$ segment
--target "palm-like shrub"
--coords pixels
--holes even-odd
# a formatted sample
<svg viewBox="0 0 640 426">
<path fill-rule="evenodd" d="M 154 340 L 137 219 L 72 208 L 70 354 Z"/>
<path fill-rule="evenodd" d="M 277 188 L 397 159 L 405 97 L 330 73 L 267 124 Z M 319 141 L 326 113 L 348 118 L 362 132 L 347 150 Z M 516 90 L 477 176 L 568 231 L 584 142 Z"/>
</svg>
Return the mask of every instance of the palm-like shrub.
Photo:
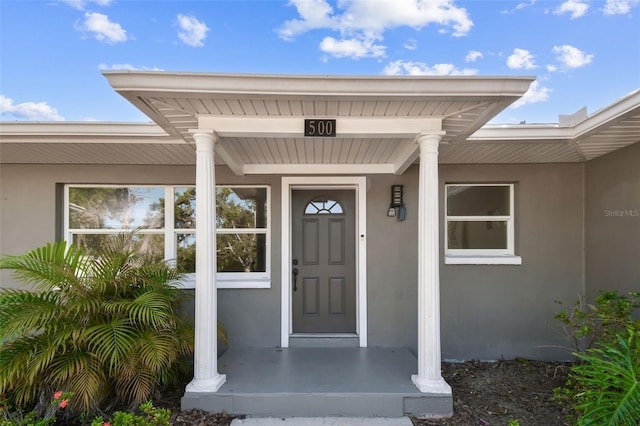
<svg viewBox="0 0 640 426">
<path fill-rule="evenodd" d="M 603 343 L 601 347 L 589 349 L 585 354 L 575 354 L 583 362 L 572 367 L 570 376 L 580 391 L 575 395 L 576 407 L 579 413 L 577 424 L 581 426 L 593 425 L 630 426 L 637 426 L 640 422 L 640 330 L 628 329 L 626 335 L 618 334 L 616 343 Z"/>
<path fill-rule="evenodd" d="M 110 238 L 96 255 L 89 256 L 81 249 L 63 242 L 54 243 L 19 256 L 0 257 L 0 268 L 12 270 L 17 279 L 34 287 L 35 291 L 0 289 L 0 394 L 8 392 L 18 404 L 25 406 L 58 389 L 73 392 L 70 408 L 87 413 L 121 404 L 139 403 L 149 399 L 157 388 L 175 378 L 176 367 L 185 355 L 193 353 L 193 330 L 179 316 L 176 311 L 182 299 L 182 292 L 174 285 L 182 276 L 163 262 L 152 262 L 135 249 L 131 233 Z"/>
</svg>

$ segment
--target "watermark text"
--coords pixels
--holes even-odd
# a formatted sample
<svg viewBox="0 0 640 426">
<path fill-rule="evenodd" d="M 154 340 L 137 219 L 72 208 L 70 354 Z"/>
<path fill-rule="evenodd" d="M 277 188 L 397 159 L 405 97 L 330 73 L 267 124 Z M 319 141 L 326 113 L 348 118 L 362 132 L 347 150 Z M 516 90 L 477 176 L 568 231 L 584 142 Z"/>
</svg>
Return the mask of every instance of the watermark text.
<svg viewBox="0 0 640 426">
<path fill-rule="evenodd" d="M 640 209 L 604 209 L 603 213 L 605 217 L 640 217 Z"/>
</svg>

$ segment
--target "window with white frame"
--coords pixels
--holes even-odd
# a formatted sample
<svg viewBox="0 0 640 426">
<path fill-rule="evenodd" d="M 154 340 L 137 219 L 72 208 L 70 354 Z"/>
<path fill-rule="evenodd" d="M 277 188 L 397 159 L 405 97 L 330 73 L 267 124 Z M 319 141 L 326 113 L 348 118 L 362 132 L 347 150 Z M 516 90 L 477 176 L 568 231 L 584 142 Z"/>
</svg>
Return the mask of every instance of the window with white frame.
<svg viewBox="0 0 640 426">
<path fill-rule="evenodd" d="M 520 259 L 514 255 L 514 184 L 447 184 L 445 200 L 445 255 L 449 257 L 447 263 L 519 263 Z M 513 261 L 486 261 L 493 257 L 511 257 Z M 456 255 L 466 261 L 455 261 Z"/>
<path fill-rule="evenodd" d="M 107 235 L 136 230 L 135 236 L 139 249 L 158 259 L 166 259 L 187 275 L 187 281 L 192 280 L 195 271 L 196 229 L 196 195 L 194 186 L 146 186 L 66 185 L 65 190 L 65 238 L 91 252 L 96 250 Z M 234 186 L 216 186 L 217 270 L 221 288 L 230 287 L 270 287 L 270 228 L 269 217 L 270 191 L 268 186 Z"/>
</svg>

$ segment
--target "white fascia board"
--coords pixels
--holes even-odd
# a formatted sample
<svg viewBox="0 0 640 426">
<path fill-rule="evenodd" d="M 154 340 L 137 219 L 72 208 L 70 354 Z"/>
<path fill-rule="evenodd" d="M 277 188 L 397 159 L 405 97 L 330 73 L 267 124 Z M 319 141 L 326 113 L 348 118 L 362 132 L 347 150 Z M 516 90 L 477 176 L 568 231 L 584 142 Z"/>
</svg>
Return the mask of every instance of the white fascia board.
<svg viewBox="0 0 640 426">
<path fill-rule="evenodd" d="M 519 140 L 524 140 L 528 141 L 535 140 L 570 140 L 574 138 L 575 133 L 573 128 L 562 128 L 555 124 L 545 124 L 535 125 L 487 125 L 478 130 L 466 139 L 469 141 L 487 142 L 494 141 L 507 141 L 511 142 Z"/>
<path fill-rule="evenodd" d="M 494 141 L 541 140 L 572 140 L 584 137 L 597 130 L 602 126 L 610 123 L 620 117 L 640 109 L 640 88 L 614 103 L 597 111 L 572 127 L 561 127 L 557 124 L 534 124 L 512 125 L 487 125 L 481 128 L 468 138 L 469 141 Z"/>
<path fill-rule="evenodd" d="M 245 174 L 249 175 L 253 174 L 260 175 L 329 175 L 333 174 L 340 175 L 348 175 L 357 174 L 361 175 L 372 174 L 392 174 L 395 167 L 391 164 L 246 164 L 243 169 Z"/>
<path fill-rule="evenodd" d="M 133 143 L 167 144 L 186 143 L 182 139 L 171 137 L 159 126 L 155 124 L 140 123 L 92 122 L 0 122 L 0 143 L 10 143 L 14 142 L 27 143 L 76 143 L 80 140 L 84 143 L 98 142 L 103 143 L 107 142 L 115 144 L 122 143 Z"/>
<path fill-rule="evenodd" d="M 586 136 L 599 128 L 612 122 L 619 117 L 629 113 L 632 113 L 636 110 L 640 110 L 640 89 L 638 89 L 610 105 L 597 111 L 575 126 L 574 131 L 576 138 Z"/>
<path fill-rule="evenodd" d="M 151 123 L 87 122 L 0 122 L 0 134 L 5 135 L 77 135 L 84 136 L 88 135 L 109 136 L 166 136 L 167 134 L 161 127 L 156 124 Z"/>
<path fill-rule="evenodd" d="M 440 132 L 442 128 L 442 118 L 419 118 L 401 117 L 397 118 L 381 117 L 314 117 L 318 118 L 336 118 L 336 136 L 342 138 L 413 138 L 416 134 L 423 133 Z M 288 117 L 210 116 L 198 116 L 198 128 L 212 129 L 221 137 L 268 137 L 291 138 L 304 136 L 304 119 L 310 117 Z"/>
<path fill-rule="evenodd" d="M 116 91 L 151 95 L 167 95 L 171 93 L 191 94 L 195 96 L 206 94 L 253 95 L 284 97 L 290 96 L 301 97 L 311 96 L 323 98 L 330 97 L 439 97 L 443 96 L 478 97 L 521 97 L 527 90 L 536 77 L 504 76 L 487 77 L 477 76 L 341 76 L 283 75 L 233 74 L 201 73 L 184 73 L 153 71 L 103 71 L 102 73 Z"/>
</svg>

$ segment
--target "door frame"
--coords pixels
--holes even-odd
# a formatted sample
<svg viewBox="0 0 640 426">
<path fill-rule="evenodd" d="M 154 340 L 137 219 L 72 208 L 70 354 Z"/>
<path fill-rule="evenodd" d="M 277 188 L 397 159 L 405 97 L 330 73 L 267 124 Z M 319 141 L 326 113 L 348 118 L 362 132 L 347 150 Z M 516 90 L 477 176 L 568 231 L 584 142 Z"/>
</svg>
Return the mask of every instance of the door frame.
<svg viewBox="0 0 640 426">
<path fill-rule="evenodd" d="M 291 251 L 291 194 L 293 190 L 342 189 L 350 189 L 355 191 L 355 237 L 356 312 L 356 332 L 359 337 L 359 347 L 367 347 L 367 300 L 366 277 L 366 177 L 352 176 L 304 176 L 300 177 L 282 177 L 281 186 L 281 229 L 282 233 L 281 244 L 281 347 L 289 347 L 289 340 L 292 333 Z"/>
</svg>

